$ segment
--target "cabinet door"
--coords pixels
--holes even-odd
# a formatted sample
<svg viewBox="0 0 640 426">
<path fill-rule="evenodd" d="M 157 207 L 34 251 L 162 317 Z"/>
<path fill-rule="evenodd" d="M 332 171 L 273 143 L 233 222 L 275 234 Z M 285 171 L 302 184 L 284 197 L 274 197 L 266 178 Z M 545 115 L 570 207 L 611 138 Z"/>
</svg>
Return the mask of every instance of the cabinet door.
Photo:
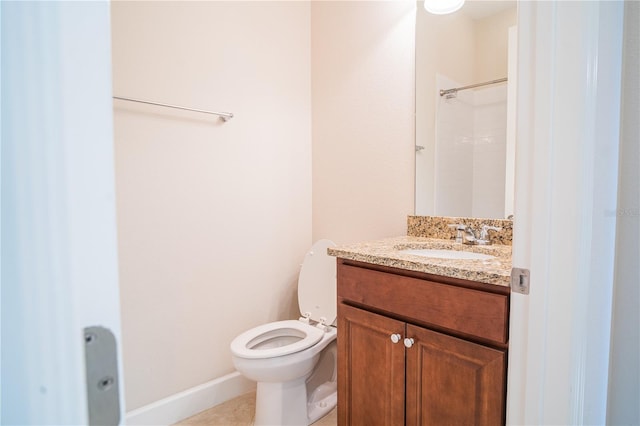
<svg viewBox="0 0 640 426">
<path fill-rule="evenodd" d="M 407 336 L 414 339 L 414 345 L 406 350 L 407 397 L 407 425 L 504 425 L 505 399 L 505 383 L 506 359 L 504 351 L 494 349 L 411 325 L 407 325 Z"/>
<path fill-rule="evenodd" d="M 403 342 L 405 323 L 339 303 L 338 310 L 338 424 L 342 426 L 353 425 L 381 425 L 396 426 L 404 424 L 404 394 L 405 390 L 404 349 Z M 392 343 L 391 334 L 397 334 L 401 337 L 398 343 Z"/>
</svg>

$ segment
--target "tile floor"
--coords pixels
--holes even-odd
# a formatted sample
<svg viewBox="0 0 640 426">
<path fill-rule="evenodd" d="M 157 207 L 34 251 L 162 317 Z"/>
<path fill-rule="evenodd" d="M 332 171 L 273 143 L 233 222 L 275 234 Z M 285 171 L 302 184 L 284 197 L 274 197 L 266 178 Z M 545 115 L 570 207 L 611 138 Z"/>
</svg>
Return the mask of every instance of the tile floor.
<svg viewBox="0 0 640 426">
<path fill-rule="evenodd" d="M 188 418 L 176 424 L 176 426 L 253 426 L 253 418 L 255 407 L 255 392 L 251 392 L 226 402 Z M 337 413 L 335 409 L 314 424 L 314 426 L 335 426 L 337 423 Z"/>
</svg>

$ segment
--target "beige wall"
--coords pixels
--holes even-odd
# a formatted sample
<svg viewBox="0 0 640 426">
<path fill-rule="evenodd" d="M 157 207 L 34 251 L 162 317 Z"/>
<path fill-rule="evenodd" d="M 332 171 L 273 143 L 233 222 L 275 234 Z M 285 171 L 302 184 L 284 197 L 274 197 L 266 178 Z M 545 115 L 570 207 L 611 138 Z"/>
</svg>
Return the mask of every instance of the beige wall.
<svg viewBox="0 0 640 426">
<path fill-rule="evenodd" d="M 311 34 L 312 49 L 313 195 L 313 238 L 330 238 L 339 243 L 406 234 L 406 216 L 413 213 L 414 142 L 414 53 L 415 3 L 411 2 L 313 2 Z"/>
<path fill-rule="evenodd" d="M 332 238 L 338 243 L 406 233 L 406 215 L 413 213 L 414 2 L 116 2 L 112 4 L 114 94 L 234 113 L 236 117 L 224 125 L 207 116 L 115 101 L 116 166 L 121 295 L 127 412 L 233 371 L 229 349 L 230 340 L 246 329 L 262 323 L 297 316 L 296 284 L 299 266 L 313 239 Z"/>
<path fill-rule="evenodd" d="M 310 5 L 304 2 L 116 2 L 112 4 L 114 94 L 206 109 L 230 111 L 237 117 L 222 125 L 213 117 L 115 101 L 115 137 L 119 251 L 126 401 L 128 411 L 232 372 L 229 342 L 243 330 L 270 321 L 294 317 L 297 306 L 295 295 L 299 266 L 311 242 Z"/>
<path fill-rule="evenodd" d="M 508 29 L 516 25 L 517 15 L 517 8 L 511 8 L 492 16 L 475 21 L 475 47 L 474 82 L 483 82 L 492 80 L 502 78 L 507 76 L 508 54 Z"/>
</svg>

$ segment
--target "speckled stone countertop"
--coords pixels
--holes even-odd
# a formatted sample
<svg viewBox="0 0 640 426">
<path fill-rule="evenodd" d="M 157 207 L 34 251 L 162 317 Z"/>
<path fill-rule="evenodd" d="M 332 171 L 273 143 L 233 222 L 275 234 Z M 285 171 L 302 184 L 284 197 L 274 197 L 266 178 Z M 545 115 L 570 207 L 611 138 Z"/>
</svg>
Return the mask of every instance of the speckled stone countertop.
<svg viewBox="0 0 640 426">
<path fill-rule="evenodd" d="M 513 221 L 506 219 L 481 219 L 475 218 L 453 217 L 423 216 L 408 216 L 407 221 L 407 235 L 412 236 L 433 238 L 452 239 L 456 236 L 456 230 L 450 225 L 459 224 L 467 225 L 475 230 L 479 230 L 483 224 L 501 228 L 499 231 L 491 231 L 491 240 L 493 244 L 512 245 L 513 225 Z"/>
<path fill-rule="evenodd" d="M 336 257 L 373 264 L 409 270 L 503 286 L 509 287 L 512 263 L 511 258 L 511 245 L 472 246 L 456 243 L 450 240 L 410 236 L 403 236 L 355 244 L 334 247 L 328 249 L 328 254 Z M 492 259 L 484 260 L 439 259 L 404 253 L 402 249 L 442 249 L 469 251 L 496 256 Z"/>
</svg>

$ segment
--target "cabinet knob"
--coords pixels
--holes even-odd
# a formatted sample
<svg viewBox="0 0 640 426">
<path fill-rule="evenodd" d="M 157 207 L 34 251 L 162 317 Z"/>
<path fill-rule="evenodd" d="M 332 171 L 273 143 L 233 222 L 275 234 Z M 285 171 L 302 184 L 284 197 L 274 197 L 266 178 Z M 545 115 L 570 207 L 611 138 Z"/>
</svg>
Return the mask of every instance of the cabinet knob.
<svg viewBox="0 0 640 426">
<path fill-rule="evenodd" d="M 390 336 L 391 340 L 394 344 L 398 343 L 401 339 L 401 335 L 396 333 L 397 334 L 393 334 Z"/>
<path fill-rule="evenodd" d="M 412 338 L 405 338 L 404 340 L 404 344 L 406 348 L 410 348 L 412 347 L 414 343 L 414 339 Z"/>
</svg>

